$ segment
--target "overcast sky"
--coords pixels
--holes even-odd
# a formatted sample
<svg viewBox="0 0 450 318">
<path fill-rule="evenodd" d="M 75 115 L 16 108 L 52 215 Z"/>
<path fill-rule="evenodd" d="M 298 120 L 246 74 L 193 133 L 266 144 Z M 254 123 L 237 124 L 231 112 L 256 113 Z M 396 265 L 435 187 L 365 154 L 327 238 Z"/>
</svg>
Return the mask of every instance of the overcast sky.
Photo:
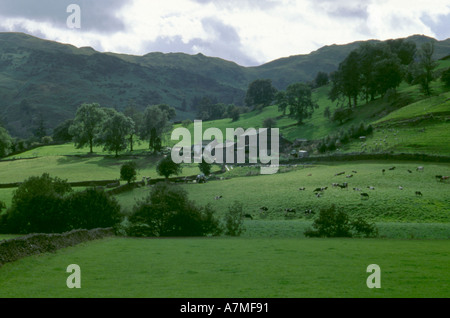
<svg viewBox="0 0 450 318">
<path fill-rule="evenodd" d="M 0 31 L 24 32 L 45 39 L 72 44 L 78 47 L 90 46 L 97 50 L 140 55 L 152 52 L 182 52 L 190 54 L 200 53 L 233 61 L 244 66 L 256 66 L 283 57 L 309 53 L 325 45 L 344 44 L 360 40 L 401 38 L 416 34 L 423 34 L 441 40 L 450 38 L 450 0 L 373 0 L 369 1 L 345 0 L 57 0 L 0 0 Z M 70 4 L 79 4 L 81 11 L 81 29 L 69 29 L 66 22 L 71 13 L 65 11 Z"/>
</svg>

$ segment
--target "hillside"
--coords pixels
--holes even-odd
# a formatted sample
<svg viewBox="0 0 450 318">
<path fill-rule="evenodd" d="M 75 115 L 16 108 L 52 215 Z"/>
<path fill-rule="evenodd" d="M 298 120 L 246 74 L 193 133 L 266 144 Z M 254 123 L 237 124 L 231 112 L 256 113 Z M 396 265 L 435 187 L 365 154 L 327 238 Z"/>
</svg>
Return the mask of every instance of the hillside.
<svg viewBox="0 0 450 318">
<path fill-rule="evenodd" d="M 122 110 L 131 102 L 141 109 L 149 104 L 166 103 L 177 108 L 178 120 L 189 118 L 193 119 L 195 114 L 189 107 L 194 97 L 215 96 L 220 102 L 242 105 L 248 85 L 254 80 L 260 78 L 270 78 L 278 89 L 284 89 L 289 83 L 312 80 L 319 71 L 329 72 L 334 71 L 347 54 L 362 42 L 357 42 L 345 45 L 333 45 L 324 47 L 310 54 L 293 56 L 276 60 L 257 67 L 242 67 L 235 63 L 218 58 L 208 57 L 201 54 L 191 55 L 180 53 L 163 54 L 155 52 L 140 56 L 110 53 L 100 53 L 88 47 L 78 48 L 70 45 L 44 40 L 21 33 L 0 33 L 0 120 L 13 136 L 29 137 L 42 119 L 50 135 L 51 130 L 64 120 L 73 117 L 78 106 L 85 102 L 97 102 L 104 106 Z M 444 57 L 450 53 L 450 40 L 438 41 L 422 36 L 415 36 L 408 38 L 419 44 L 426 41 L 436 41 L 436 58 Z"/>
</svg>

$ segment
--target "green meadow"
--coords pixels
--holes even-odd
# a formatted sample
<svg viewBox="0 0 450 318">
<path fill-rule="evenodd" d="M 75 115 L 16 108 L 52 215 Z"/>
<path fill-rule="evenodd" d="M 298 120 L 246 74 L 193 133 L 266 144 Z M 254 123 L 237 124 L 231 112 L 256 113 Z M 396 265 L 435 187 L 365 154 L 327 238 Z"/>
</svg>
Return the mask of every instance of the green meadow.
<svg viewBox="0 0 450 318">
<path fill-rule="evenodd" d="M 342 298 L 378 298 L 382 297 L 397 298 L 421 297 L 425 298 L 448 297 L 450 293 L 450 275 L 448 269 L 450 258 L 450 248 L 447 240 L 331 239 L 230 238 L 140 239 L 110 238 L 60 250 L 55 253 L 29 257 L 3 266 L 0 270 L 0 297 L 103 298 L 309 298 L 313 297 Z M 67 274 L 66 269 L 69 264 L 79 264 L 81 272 L 81 289 L 69 289 L 66 285 Z M 380 265 L 381 289 L 369 289 L 365 283 L 369 275 L 366 270 L 370 264 Z"/>
</svg>

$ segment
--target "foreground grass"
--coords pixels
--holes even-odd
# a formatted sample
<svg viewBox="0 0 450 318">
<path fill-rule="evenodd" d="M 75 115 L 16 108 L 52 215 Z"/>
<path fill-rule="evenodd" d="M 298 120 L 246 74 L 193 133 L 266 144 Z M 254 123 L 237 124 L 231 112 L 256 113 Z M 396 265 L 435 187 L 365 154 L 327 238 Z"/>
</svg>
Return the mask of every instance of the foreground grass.
<svg viewBox="0 0 450 318">
<path fill-rule="evenodd" d="M 199 239 L 141 239 L 109 238 L 57 251 L 53 254 L 29 257 L 0 267 L 0 297 L 77 297 L 194 298 L 212 297 L 229 298 L 239 297 L 250 298 L 368 297 L 450 297 L 450 275 L 448 268 L 450 257 L 448 241 L 360 239 L 248 239 L 241 238 Z M 381 268 L 381 289 L 369 289 L 366 285 L 366 267 L 371 264 L 378 264 Z M 66 284 L 68 264 L 78 264 L 81 269 L 81 289 L 67 289 Z"/>
</svg>

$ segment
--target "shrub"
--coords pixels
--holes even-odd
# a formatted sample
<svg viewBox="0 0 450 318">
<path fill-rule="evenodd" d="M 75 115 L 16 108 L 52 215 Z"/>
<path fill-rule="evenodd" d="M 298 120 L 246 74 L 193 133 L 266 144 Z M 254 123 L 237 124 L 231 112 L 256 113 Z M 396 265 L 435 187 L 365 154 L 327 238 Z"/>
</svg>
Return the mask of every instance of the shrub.
<svg viewBox="0 0 450 318">
<path fill-rule="evenodd" d="M 89 188 L 84 191 L 72 193 L 65 201 L 65 209 L 67 216 L 66 220 L 67 224 L 70 229 L 88 229 L 114 227 L 120 220 L 120 206 L 115 198 L 109 195 L 104 191 L 93 188 Z"/>
<path fill-rule="evenodd" d="M 40 177 L 31 177 L 24 181 L 13 193 L 12 206 L 2 218 L 3 230 L 12 233 L 22 234 L 38 232 L 51 233 L 63 231 L 68 227 L 64 220 L 63 207 L 63 197 L 72 191 L 71 187 L 67 182 L 56 177 L 52 178 L 46 172 Z"/>
<path fill-rule="evenodd" d="M 378 235 L 378 230 L 374 224 L 370 224 L 360 217 L 350 222 L 348 215 L 344 212 L 340 210 L 338 211 L 335 205 L 330 206 L 332 207 L 321 209 L 317 219 L 316 218 L 312 226 L 314 230 L 310 228 L 305 231 L 304 235 L 308 237 L 353 237 L 357 236 L 374 237 Z"/>
<path fill-rule="evenodd" d="M 157 165 L 156 170 L 159 175 L 163 176 L 167 179 L 171 175 L 175 174 L 176 175 L 180 174 L 182 171 L 182 167 L 181 165 L 176 163 L 172 160 L 171 156 L 168 155 L 160 161 Z"/>
<path fill-rule="evenodd" d="M 212 165 L 207 162 L 203 159 L 201 163 L 198 164 L 199 168 L 200 171 L 206 176 L 210 175 L 212 167 Z"/>
<path fill-rule="evenodd" d="M 121 167 L 120 174 L 120 179 L 123 180 L 128 182 L 126 183 L 130 183 L 136 180 L 137 171 L 137 166 L 135 162 L 126 162 L 128 163 L 124 163 Z"/>
<path fill-rule="evenodd" d="M 225 216 L 225 235 L 234 236 L 239 236 L 244 230 L 243 226 L 244 216 L 243 208 L 241 203 L 237 201 L 236 201 L 228 208 L 228 212 Z"/>
<path fill-rule="evenodd" d="M 154 236 L 158 237 L 173 236 L 195 236 L 218 235 L 221 233 L 219 222 L 214 217 L 214 212 L 210 205 L 203 208 L 196 207 L 193 201 L 188 201 L 187 192 L 181 188 L 177 186 L 170 185 L 166 183 L 159 183 L 153 187 L 150 194 L 145 200 L 138 203 L 134 206 L 132 214 L 129 219 L 131 224 L 126 233 L 131 236 Z"/>
</svg>

